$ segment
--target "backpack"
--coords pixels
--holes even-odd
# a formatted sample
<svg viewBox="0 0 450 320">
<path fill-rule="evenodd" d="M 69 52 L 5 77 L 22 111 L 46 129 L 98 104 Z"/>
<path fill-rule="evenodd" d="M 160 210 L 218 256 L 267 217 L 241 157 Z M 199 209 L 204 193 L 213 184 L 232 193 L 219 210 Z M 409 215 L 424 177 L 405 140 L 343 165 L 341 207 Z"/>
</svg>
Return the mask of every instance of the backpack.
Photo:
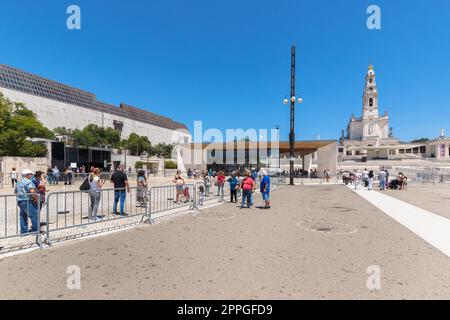
<svg viewBox="0 0 450 320">
<path fill-rule="evenodd" d="M 79 191 L 83 191 L 85 192 L 90 190 L 90 187 L 89 178 L 90 177 L 86 178 L 79 188 L 81 190 Z"/>
</svg>

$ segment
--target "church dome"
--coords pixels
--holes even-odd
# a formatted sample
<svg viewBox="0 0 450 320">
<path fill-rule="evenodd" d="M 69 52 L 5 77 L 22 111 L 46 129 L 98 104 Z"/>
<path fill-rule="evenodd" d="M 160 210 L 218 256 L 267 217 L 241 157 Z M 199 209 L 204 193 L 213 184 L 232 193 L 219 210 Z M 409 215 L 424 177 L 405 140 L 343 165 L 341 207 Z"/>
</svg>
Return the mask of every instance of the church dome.
<svg viewBox="0 0 450 320">
<path fill-rule="evenodd" d="M 368 75 L 375 75 L 374 68 L 372 64 L 370 64 L 368 68 Z"/>
</svg>

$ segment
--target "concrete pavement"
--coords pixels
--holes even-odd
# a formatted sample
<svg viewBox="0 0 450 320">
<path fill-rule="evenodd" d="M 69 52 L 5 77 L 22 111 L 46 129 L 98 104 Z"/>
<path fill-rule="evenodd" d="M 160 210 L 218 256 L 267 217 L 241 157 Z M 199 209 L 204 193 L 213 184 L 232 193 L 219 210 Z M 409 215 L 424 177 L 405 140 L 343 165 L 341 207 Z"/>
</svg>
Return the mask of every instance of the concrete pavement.
<svg viewBox="0 0 450 320">
<path fill-rule="evenodd" d="M 52 248 L 0 260 L 0 298 L 63 299 L 314 299 L 383 299 L 450 298 L 450 259 L 435 248 L 346 187 L 338 185 L 284 187 L 272 193 L 273 206 L 271 210 L 255 209 L 240 209 L 229 203 L 199 212 L 196 216 L 186 215 L 152 225 L 147 225 L 108 235 L 58 245 Z M 67 283 L 69 266 L 79 266 L 81 273 L 81 290 L 68 290 Z M 379 273 L 372 270 L 379 270 L 380 287 L 371 285 Z M 262 205 L 262 200 L 257 196 L 257 205 Z"/>
</svg>

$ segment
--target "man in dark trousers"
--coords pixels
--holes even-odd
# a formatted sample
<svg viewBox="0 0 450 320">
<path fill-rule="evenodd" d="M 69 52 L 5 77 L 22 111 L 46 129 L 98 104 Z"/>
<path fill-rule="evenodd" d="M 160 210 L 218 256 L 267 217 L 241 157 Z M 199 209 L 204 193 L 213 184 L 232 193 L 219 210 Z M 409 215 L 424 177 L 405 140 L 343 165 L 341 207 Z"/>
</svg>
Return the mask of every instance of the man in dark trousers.
<svg viewBox="0 0 450 320">
<path fill-rule="evenodd" d="M 111 181 L 114 185 L 114 202 L 113 211 L 117 216 L 117 205 L 120 200 L 120 215 L 125 217 L 124 206 L 125 208 L 126 193 L 131 191 L 130 190 L 128 181 L 127 176 L 124 171 L 125 170 L 123 165 L 119 165 L 118 169 L 113 173 L 111 177 Z"/>
</svg>

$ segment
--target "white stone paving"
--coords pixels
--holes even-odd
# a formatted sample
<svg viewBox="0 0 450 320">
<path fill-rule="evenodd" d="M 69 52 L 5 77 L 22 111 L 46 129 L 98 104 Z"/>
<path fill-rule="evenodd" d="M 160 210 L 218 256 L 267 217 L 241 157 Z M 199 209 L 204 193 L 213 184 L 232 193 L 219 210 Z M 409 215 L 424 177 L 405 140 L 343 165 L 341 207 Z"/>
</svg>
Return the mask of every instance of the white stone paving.
<svg viewBox="0 0 450 320">
<path fill-rule="evenodd" d="M 450 257 L 450 220 L 441 216 L 392 197 L 378 191 L 358 190 L 354 190 L 354 186 L 349 186 L 352 190 L 395 220 L 400 223 L 421 238 L 445 254 Z"/>
</svg>

